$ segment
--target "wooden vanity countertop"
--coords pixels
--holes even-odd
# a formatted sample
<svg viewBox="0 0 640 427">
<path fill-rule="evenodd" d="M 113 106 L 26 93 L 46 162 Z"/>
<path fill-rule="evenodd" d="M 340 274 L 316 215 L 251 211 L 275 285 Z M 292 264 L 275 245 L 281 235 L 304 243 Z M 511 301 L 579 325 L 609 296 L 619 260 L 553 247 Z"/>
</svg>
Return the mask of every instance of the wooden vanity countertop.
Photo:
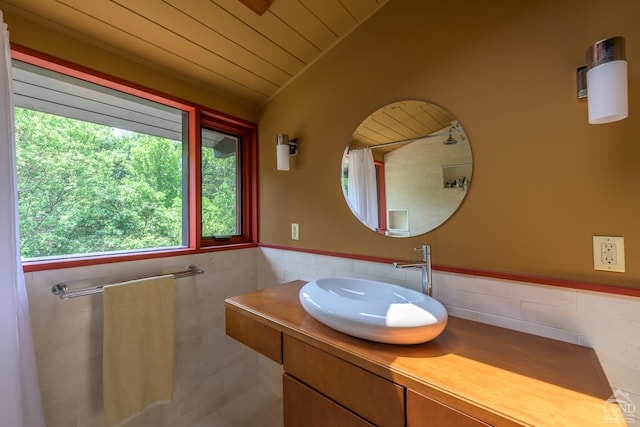
<svg viewBox="0 0 640 427">
<path fill-rule="evenodd" d="M 450 316 L 446 330 L 432 342 L 415 345 L 394 345 L 377 343 L 349 336 L 325 326 L 308 315 L 299 302 L 298 292 L 305 282 L 295 281 L 289 283 L 230 298 L 225 301 L 226 308 L 242 314 L 276 330 L 322 350 L 387 379 L 494 425 L 565 426 L 619 426 L 626 425 L 621 415 L 615 415 L 618 407 L 606 402 L 613 393 L 593 349 Z"/>
</svg>

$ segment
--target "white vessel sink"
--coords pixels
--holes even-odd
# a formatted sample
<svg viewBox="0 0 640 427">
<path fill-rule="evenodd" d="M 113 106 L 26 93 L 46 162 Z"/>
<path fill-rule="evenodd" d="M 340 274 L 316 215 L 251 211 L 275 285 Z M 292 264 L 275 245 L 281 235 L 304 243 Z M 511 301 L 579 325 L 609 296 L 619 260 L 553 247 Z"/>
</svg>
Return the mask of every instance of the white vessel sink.
<svg viewBox="0 0 640 427">
<path fill-rule="evenodd" d="M 394 344 L 415 344 L 429 341 L 437 337 L 446 327 L 448 316 L 445 308 L 439 301 L 422 293 L 400 286 L 377 281 L 347 278 L 326 278 L 309 282 L 301 288 L 299 295 L 302 306 L 313 318 L 330 327 L 346 334 L 373 341 Z"/>
</svg>

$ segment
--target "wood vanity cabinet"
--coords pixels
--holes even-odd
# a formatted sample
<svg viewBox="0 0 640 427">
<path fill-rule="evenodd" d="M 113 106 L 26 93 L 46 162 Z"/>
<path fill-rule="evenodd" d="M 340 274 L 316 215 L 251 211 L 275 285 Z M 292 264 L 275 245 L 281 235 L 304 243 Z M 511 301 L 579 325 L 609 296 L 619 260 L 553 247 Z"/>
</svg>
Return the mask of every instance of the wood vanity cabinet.
<svg viewBox="0 0 640 427">
<path fill-rule="evenodd" d="M 275 329 L 259 322 L 238 312 L 230 310 L 225 310 L 225 322 L 226 334 L 280 364 L 282 364 L 282 334 Z"/>
<path fill-rule="evenodd" d="M 283 376 L 283 396 L 284 418 L 284 427 L 365 427 L 373 427 L 374 425 L 313 389 L 289 375 L 285 373 Z"/>
<path fill-rule="evenodd" d="M 306 343 L 285 334 L 281 334 L 259 322 L 231 310 L 226 310 L 227 334 L 246 345 L 279 363 L 283 363 L 283 398 L 285 427 L 358 427 L 362 426 L 407 427 L 484 427 L 489 425 L 438 402 L 381 377 Z"/>
<path fill-rule="evenodd" d="M 352 427 L 369 426 L 392 427 L 579 426 L 602 426 L 605 414 L 607 427 L 626 425 L 622 416 L 615 420 L 610 418 L 617 408 L 605 408 L 611 390 L 593 349 L 570 344 L 452 317 L 442 335 L 430 343 L 408 346 L 398 346 L 376 343 L 348 336 L 325 326 L 309 316 L 300 305 L 298 294 L 303 282 L 298 281 L 227 299 L 225 303 L 227 334 L 284 366 L 283 387 L 284 427 Z"/>
<path fill-rule="evenodd" d="M 283 355 L 285 372 L 292 376 L 375 425 L 393 427 L 404 427 L 404 414 L 405 410 L 404 393 L 404 388 L 394 383 L 369 372 L 361 368 L 289 336 L 283 335 Z"/>
<path fill-rule="evenodd" d="M 407 390 L 406 400 L 407 410 L 407 427 L 420 427 L 435 426 L 458 427 L 486 427 L 490 425 L 450 407 L 420 394 L 412 390 Z"/>
<path fill-rule="evenodd" d="M 283 356 L 285 372 L 283 376 L 284 418 L 286 427 L 337 427 L 341 426 L 356 427 L 362 426 L 411 427 L 486 427 L 490 425 L 470 416 L 409 389 L 403 387 L 284 334 L 283 339 Z"/>
</svg>

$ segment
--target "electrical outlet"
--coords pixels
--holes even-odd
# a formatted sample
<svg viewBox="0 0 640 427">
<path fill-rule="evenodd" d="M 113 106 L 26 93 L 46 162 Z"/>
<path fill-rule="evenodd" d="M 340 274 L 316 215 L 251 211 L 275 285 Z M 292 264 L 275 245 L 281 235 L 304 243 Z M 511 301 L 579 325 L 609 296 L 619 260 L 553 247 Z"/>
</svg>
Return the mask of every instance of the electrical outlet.
<svg viewBox="0 0 640 427">
<path fill-rule="evenodd" d="M 617 272 L 625 272 L 624 239 L 623 237 L 602 236 L 593 236 L 594 269 L 599 270 Z"/>
<path fill-rule="evenodd" d="M 608 265 L 617 265 L 617 245 L 614 243 L 601 243 L 600 247 L 601 251 L 601 260 L 603 264 Z"/>
<path fill-rule="evenodd" d="M 299 240 L 299 224 L 295 223 L 292 223 L 291 226 L 291 239 L 294 240 Z"/>
</svg>

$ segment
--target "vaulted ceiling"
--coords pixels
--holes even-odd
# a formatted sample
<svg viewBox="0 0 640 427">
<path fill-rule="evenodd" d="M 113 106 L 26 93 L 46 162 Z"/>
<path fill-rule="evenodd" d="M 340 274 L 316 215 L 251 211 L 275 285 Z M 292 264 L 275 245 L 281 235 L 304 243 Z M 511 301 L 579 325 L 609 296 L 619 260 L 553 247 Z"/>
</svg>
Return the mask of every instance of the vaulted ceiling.
<svg viewBox="0 0 640 427">
<path fill-rule="evenodd" d="M 385 4 L 388 0 L 0 0 L 0 9 L 20 15 L 35 22 L 134 58 L 177 76 L 211 86 L 243 101 L 260 106 Z"/>
</svg>

